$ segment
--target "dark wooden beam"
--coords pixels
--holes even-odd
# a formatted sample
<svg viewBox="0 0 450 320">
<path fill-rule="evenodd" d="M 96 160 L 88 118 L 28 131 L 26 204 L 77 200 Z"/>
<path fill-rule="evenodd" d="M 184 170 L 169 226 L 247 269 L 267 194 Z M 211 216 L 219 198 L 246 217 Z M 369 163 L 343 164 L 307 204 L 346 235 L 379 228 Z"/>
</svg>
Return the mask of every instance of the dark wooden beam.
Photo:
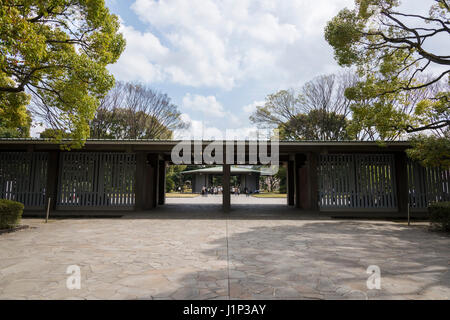
<svg viewBox="0 0 450 320">
<path fill-rule="evenodd" d="M 287 204 L 290 206 L 296 205 L 295 204 L 295 162 L 294 160 L 289 160 L 287 163 L 286 177 L 287 177 L 286 181 L 287 185 Z"/>
<path fill-rule="evenodd" d="M 223 189 L 223 209 L 225 212 L 229 212 L 231 207 L 230 202 L 230 177 L 231 179 L 230 170 L 230 165 L 228 164 L 224 164 L 223 167 L 223 177 L 222 181 Z"/>
<path fill-rule="evenodd" d="M 159 154 L 148 154 L 147 157 L 148 168 L 149 172 L 148 187 L 149 191 L 148 196 L 146 200 L 146 208 L 150 209 L 155 208 L 158 204 L 159 192 Z"/>
<path fill-rule="evenodd" d="M 56 208 L 58 190 L 59 168 L 60 155 L 59 151 L 51 151 L 48 155 L 47 170 L 46 193 L 46 197 L 45 208 L 47 208 L 48 202 L 50 197 L 50 210 L 55 210 Z"/>
<path fill-rule="evenodd" d="M 402 152 L 398 152 L 394 154 L 395 163 L 394 165 L 396 184 L 396 192 L 397 200 L 398 212 L 402 213 L 407 214 L 408 206 L 409 190 L 408 185 L 407 162 L 407 157 L 406 153 Z"/>
<path fill-rule="evenodd" d="M 136 152 L 136 164 L 135 187 L 135 210 L 145 210 L 145 201 L 147 194 L 147 182 L 146 184 L 148 174 L 147 171 L 146 157 L 146 153 L 140 152 Z"/>
<path fill-rule="evenodd" d="M 309 152 L 307 161 L 308 175 L 308 195 L 309 201 L 307 209 L 314 211 L 319 211 L 318 200 L 318 194 L 319 190 L 318 181 L 318 175 L 319 155 L 313 152 Z"/>
<path fill-rule="evenodd" d="M 164 205 L 165 203 L 166 180 L 166 163 L 164 160 L 160 160 L 159 163 L 159 174 L 158 193 L 158 205 Z"/>
<path fill-rule="evenodd" d="M 296 209 L 297 208 L 302 208 L 302 199 L 304 195 L 305 189 L 303 178 L 304 178 L 304 171 L 305 171 L 304 167 L 306 160 L 306 155 L 301 153 L 299 154 L 295 154 L 294 159 L 294 163 L 295 185 L 294 187 L 295 191 L 295 195 L 294 200 Z"/>
</svg>

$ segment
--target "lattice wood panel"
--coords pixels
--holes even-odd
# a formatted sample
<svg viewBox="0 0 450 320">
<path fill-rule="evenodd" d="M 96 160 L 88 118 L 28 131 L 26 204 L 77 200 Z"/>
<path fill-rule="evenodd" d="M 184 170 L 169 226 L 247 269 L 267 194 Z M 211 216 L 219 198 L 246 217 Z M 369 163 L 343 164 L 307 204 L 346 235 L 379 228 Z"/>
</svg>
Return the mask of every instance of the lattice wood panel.
<svg viewBox="0 0 450 320">
<path fill-rule="evenodd" d="M 393 156 L 388 154 L 363 154 L 359 155 L 345 154 L 329 154 L 320 156 L 319 174 L 319 207 L 326 209 L 338 209 L 342 208 L 353 209 L 395 209 L 397 205 L 395 187 Z"/>
<path fill-rule="evenodd" d="M 419 163 L 408 160 L 408 175 L 409 197 L 409 203 L 411 208 L 416 209 L 423 209 L 427 208 L 428 204 L 432 202 L 446 201 L 450 201 L 450 170 L 445 170 L 438 168 L 426 168 L 420 165 Z"/>
<path fill-rule="evenodd" d="M 47 176 L 47 168 L 48 154 L 44 152 L 0 152 L 0 198 L 12 200 L 20 202 L 24 204 L 26 208 L 43 208 L 45 205 L 45 191 Z"/>
<path fill-rule="evenodd" d="M 135 200 L 135 181 L 136 163 L 135 154 L 121 153 L 98 153 L 76 152 L 66 152 L 61 154 L 59 183 L 58 192 L 58 206 L 63 207 L 87 207 L 91 208 L 114 207 L 129 207 L 134 206 Z"/>
</svg>

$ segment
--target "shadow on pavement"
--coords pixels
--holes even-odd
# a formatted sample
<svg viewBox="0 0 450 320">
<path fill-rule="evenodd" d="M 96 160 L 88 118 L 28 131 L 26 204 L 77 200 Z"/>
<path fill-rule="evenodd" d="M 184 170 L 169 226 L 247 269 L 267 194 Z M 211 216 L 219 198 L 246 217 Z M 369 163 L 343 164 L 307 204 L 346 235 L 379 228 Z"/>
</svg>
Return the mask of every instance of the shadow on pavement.
<svg viewBox="0 0 450 320">
<path fill-rule="evenodd" d="M 409 228 L 396 224 L 344 221 L 305 222 L 298 225 L 258 226 L 242 228 L 230 221 L 231 231 L 227 238 L 217 239 L 209 243 L 213 247 L 202 252 L 206 254 L 227 261 L 228 269 L 205 270 L 186 274 L 176 282 L 182 287 L 178 291 L 161 293 L 160 297 L 170 297 L 176 299 L 450 299 L 450 277 L 448 256 L 450 257 L 450 238 L 429 232 L 422 228 Z M 381 290 L 368 289 L 366 283 L 369 276 L 366 272 L 369 265 L 378 265 L 381 270 Z M 219 250 L 227 243 L 226 251 Z"/>
</svg>

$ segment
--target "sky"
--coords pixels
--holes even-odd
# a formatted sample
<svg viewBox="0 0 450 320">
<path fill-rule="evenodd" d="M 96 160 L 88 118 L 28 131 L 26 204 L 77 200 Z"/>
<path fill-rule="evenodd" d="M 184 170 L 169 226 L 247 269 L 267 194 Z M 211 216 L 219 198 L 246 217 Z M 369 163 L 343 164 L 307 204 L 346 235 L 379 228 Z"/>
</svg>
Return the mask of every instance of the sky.
<svg viewBox="0 0 450 320">
<path fill-rule="evenodd" d="M 128 43 L 125 50 L 117 63 L 108 67 L 117 80 L 141 82 L 169 95 L 183 114 L 182 118 L 191 123 L 190 130 L 175 133 L 175 138 L 203 138 L 207 139 L 238 136 L 252 137 L 254 127 L 248 119 L 258 104 L 262 105 L 266 96 L 282 89 L 297 88 L 315 76 L 332 73 L 341 69 L 333 59 L 333 51 L 324 38 L 325 24 L 344 7 L 353 5 L 353 0 L 291 0 L 287 1 L 261 0 L 167 0 L 163 1 L 149 0 L 106 0 L 107 7 L 121 18 L 121 31 Z"/>
<path fill-rule="evenodd" d="M 174 138 L 198 138 L 213 139 L 241 137 L 251 138 L 255 128 L 248 118 L 258 105 L 263 105 L 266 96 L 282 89 L 299 89 L 303 84 L 317 76 L 342 71 L 333 57 L 333 50 L 324 38 L 324 27 L 344 7 L 353 8 L 355 0 L 134 0 L 106 0 L 106 4 L 113 14 L 118 15 L 121 23 L 120 31 L 128 43 L 118 62 L 107 67 L 117 80 L 139 82 L 167 94 L 178 107 L 184 120 L 191 123 L 190 129 L 182 132 L 177 131 Z M 409 12 L 427 12 L 432 0 L 403 0 L 403 7 Z M 432 46 L 450 50 L 449 42 L 443 47 L 438 38 Z"/>
</svg>

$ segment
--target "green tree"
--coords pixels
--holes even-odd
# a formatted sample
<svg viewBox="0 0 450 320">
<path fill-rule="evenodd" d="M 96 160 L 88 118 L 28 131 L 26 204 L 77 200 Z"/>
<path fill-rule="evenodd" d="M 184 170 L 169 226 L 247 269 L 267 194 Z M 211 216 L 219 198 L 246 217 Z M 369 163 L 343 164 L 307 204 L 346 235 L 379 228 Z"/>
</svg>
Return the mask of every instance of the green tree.
<svg viewBox="0 0 450 320">
<path fill-rule="evenodd" d="M 284 194 L 285 193 L 287 192 L 287 168 L 284 166 L 280 166 L 278 171 L 276 175 L 277 175 L 280 182 L 279 183 L 279 192 Z"/>
<path fill-rule="evenodd" d="M 355 8 L 352 10 L 345 8 L 326 25 L 325 38 L 334 49 L 335 58 L 342 67 L 355 67 L 362 80 L 354 86 L 347 89 L 345 95 L 354 102 L 351 106 L 355 119 L 351 130 L 359 130 L 363 127 L 376 130 L 377 139 L 391 140 L 417 133 L 424 133 L 414 138 L 414 146 L 421 146 L 421 151 L 427 145 L 418 141 L 432 135 L 438 143 L 426 153 L 431 157 L 429 161 L 415 157 L 422 152 L 411 151 L 409 155 L 425 164 L 438 163 L 439 154 L 445 154 L 445 148 L 450 142 L 449 128 L 450 124 L 450 67 L 450 56 L 427 45 L 431 40 L 450 41 L 450 8 L 448 0 L 430 0 L 430 10 L 426 14 L 401 12 L 400 2 L 396 0 L 355 0 Z M 424 73 L 433 68 L 441 72 L 432 75 Z"/>
<path fill-rule="evenodd" d="M 184 178 L 181 172 L 186 170 L 187 166 L 185 165 L 172 165 L 168 167 L 166 174 L 166 192 L 176 191 L 180 186 L 183 190 L 184 181 Z"/>
<path fill-rule="evenodd" d="M 423 165 L 433 167 L 450 168 L 450 148 L 449 137 L 423 136 L 414 137 L 411 141 L 414 148 L 407 150 L 408 155 L 412 158 L 421 162 Z"/>
<path fill-rule="evenodd" d="M 46 129 L 40 133 L 40 138 L 45 139 L 57 140 L 68 139 L 70 138 L 70 135 L 63 130 L 61 129 L 56 129 L 48 128 Z"/>
<path fill-rule="evenodd" d="M 100 100 L 114 84 L 113 76 L 107 71 L 106 66 L 117 61 L 125 45 L 125 41 L 119 31 L 118 17 L 110 13 L 102 0 L 0 0 L 0 93 L 2 102 L 0 106 L 5 113 L 14 112 L 21 107 L 29 96 L 33 96 L 33 111 L 50 122 L 53 128 L 67 130 L 75 141 L 75 145 L 81 145 L 89 135 L 89 122 L 93 117 Z"/>
<path fill-rule="evenodd" d="M 356 78 L 351 73 L 347 72 L 335 75 L 325 75 L 317 77 L 305 84 L 297 94 L 294 90 L 282 90 L 274 94 L 268 95 L 263 106 L 258 106 L 255 112 L 250 116 L 250 120 L 259 126 L 271 128 L 278 128 L 280 131 L 280 138 L 286 140 L 346 140 L 359 137 L 355 134 L 352 138 L 347 132 L 349 109 L 350 101 L 344 97 L 344 90 L 352 85 L 356 82 Z"/>
<path fill-rule="evenodd" d="M 31 117 L 27 111 L 25 107 L 20 107 L 15 113 L 10 113 L 4 118 L 2 117 L 0 111 L 0 138 L 26 138 L 30 137 L 30 130 L 32 121 Z M 20 112 L 17 116 L 16 112 Z M 15 117 L 12 120 L 11 117 Z"/>
<path fill-rule="evenodd" d="M 168 175 L 170 176 L 166 176 L 166 192 L 171 192 L 175 190 L 176 189 L 175 184 L 175 183 L 172 176 Z"/>
<path fill-rule="evenodd" d="M 26 106 L 29 102 L 29 96 L 24 93 L 18 94 L 7 92 L 0 92 L 0 137 L 8 138 L 29 137 L 31 122 L 31 118 L 30 114 L 27 110 Z M 13 83 L 11 79 L 0 79 L 0 86 Z"/>
<path fill-rule="evenodd" d="M 280 125 L 279 129 L 280 131 L 280 139 L 285 140 L 332 140 L 336 141 L 349 140 L 351 139 L 347 131 L 347 127 L 349 122 L 344 115 L 340 115 L 333 112 L 327 112 L 320 109 L 318 110 L 312 110 L 305 114 L 299 113 L 284 123 Z"/>
<path fill-rule="evenodd" d="M 278 191 L 280 193 L 286 193 L 287 189 L 286 181 L 287 183 L 286 174 L 286 167 L 280 165 L 276 174 L 268 176 L 262 175 L 264 176 L 260 176 L 260 179 L 262 186 L 263 189 L 269 192 L 274 192 Z"/>
</svg>

